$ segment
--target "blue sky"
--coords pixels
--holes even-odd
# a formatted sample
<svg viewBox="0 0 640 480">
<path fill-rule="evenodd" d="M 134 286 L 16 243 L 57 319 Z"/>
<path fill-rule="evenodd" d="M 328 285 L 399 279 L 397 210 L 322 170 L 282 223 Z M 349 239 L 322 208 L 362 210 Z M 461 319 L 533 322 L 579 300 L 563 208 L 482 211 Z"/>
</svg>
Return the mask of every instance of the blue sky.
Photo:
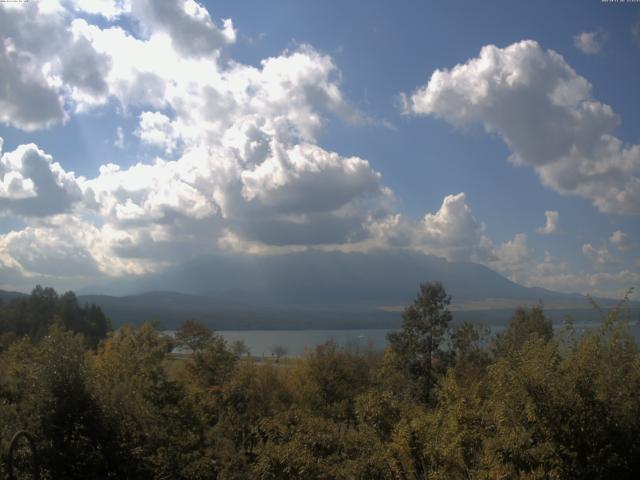
<svg viewBox="0 0 640 480">
<path fill-rule="evenodd" d="M 167 2 L 167 8 L 136 0 L 94 3 L 90 1 L 0 5 L 0 24 L 4 43 L 0 71 L 12 87 L 0 100 L 6 114 L 0 115 L 5 193 L 0 188 L 0 288 L 28 289 L 35 281 L 76 288 L 100 279 L 158 271 L 196 255 L 227 250 L 248 255 L 277 254 L 316 248 L 352 251 L 406 248 L 464 261 L 480 262 L 523 284 L 616 296 L 640 280 L 640 154 L 632 147 L 640 145 L 640 4 L 597 2 L 314 2 L 310 1 L 246 2 Z M 489 92 L 471 106 L 469 85 L 482 76 L 470 67 L 460 72 L 461 84 L 450 75 L 439 88 L 429 82 L 435 72 L 472 64 L 492 44 L 493 71 L 488 74 Z M 247 158 L 238 152 L 238 128 L 258 129 L 272 156 Z M 533 114 L 538 107 L 576 121 L 567 131 L 579 140 L 567 140 Z M 546 82 L 559 85 L 570 99 L 567 104 L 538 105 L 526 99 L 545 94 Z M 557 142 L 574 146 L 578 157 L 536 157 L 541 145 Z M 49 191 L 28 167 L 30 154 L 49 170 L 61 192 Z M 523 80 L 516 88 L 491 83 L 494 78 L 514 74 Z M 51 101 L 51 110 L 28 102 L 30 91 Z M 199 81 L 193 85 L 177 70 L 191 68 Z M 120 166 L 118 174 L 100 173 L 108 163 Z M 269 76 L 264 59 L 270 59 L 277 78 Z M 155 55 L 155 65 L 144 67 L 145 55 Z M 603 140 L 593 147 L 585 138 L 590 134 Z M 547 211 L 554 220 L 543 233 Z M 585 104 L 599 108 L 592 119 Z M 603 168 L 607 172 L 597 179 L 592 171 Z M 19 148 L 34 142 L 38 151 Z M 566 163 L 560 174 L 553 166 Z"/>
</svg>

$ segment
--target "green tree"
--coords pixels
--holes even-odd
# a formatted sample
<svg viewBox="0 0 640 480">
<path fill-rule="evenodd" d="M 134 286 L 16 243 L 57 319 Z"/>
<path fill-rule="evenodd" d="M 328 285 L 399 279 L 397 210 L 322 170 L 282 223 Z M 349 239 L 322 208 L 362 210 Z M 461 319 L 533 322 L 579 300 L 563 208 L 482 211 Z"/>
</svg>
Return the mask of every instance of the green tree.
<svg viewBox="0 0 640 480">
<path fill-rule="evenodd" d="M 203 324 L 194 320 L 186 320 L 176 332 L 175 335 L 175 339 L 179 346 L 186 347 L 193 352 L 198 352 L 204 350 L 214 337 L 213 331 Z"/>
<path fill-rule="evenodd" d="M 169 478 L 178 480 L 186 478 L 181 472 L 187 467 L 197 439 L 192 432 L 196 429 L 194 418 L 184 400 L 184 387 L 170 378 L 165 368 L 170 345 L 169 339 L 153 328 L 152 324 L 146 323 L 138 328 L 124 327 L 114 333 L 100 348 L 93 365 L 92 391 L 98 400 L 109 423 L 118 433 L 119 447 L 131 454 L 130 462 L 119 465 L 125 473 L 116 478 L 162 479 Z"/>
<path fill-rule="evenodd" d="M 79 305 L 78 300 L 74 292 L 70 291 L 59 297 L 57 312 L 65 328 L 70 331 L 82 334 L 87 344 L 93 348 L 97 347 L 98 343 L 105 338 L 107 334 L 111 329 L 109 320 L 98 306 L 94 305 L 87 305 L 83 308 Z"/>
<path fill-rule="evenodd" d="M 63 330 L 60 325 L 53 325 L 46 336 L 36 345 L 26 338 L 13 344 L 2 358 L 2 382 L 0 387 L 4 412 L 3 423 L 10 425 L 7 434 L 20 429 L 28 429 L 37 439 L 37 445 L 44 478 L 84 479 L 89 478 L 109 478 L 110 473 L 116 474 L 118 466 L 122 463 L 114 432 L 108 428 L 99 405 L 89 388 L 89 367 L 85 354 L 85 347 L 82 337 Z"/>
<path fill-rule="evenodd" d="M 388 339 L 400 362 L 413 381 L 419 397 L 425 402 L 429 402 L 433 383 L 433 356 L 440 351 L 440 346 L 449 327 L 452 317 L 448 309 L 451 299 L 440 282 L 430 282 L 420 285 L 420 290 L 413 304 L 406 308 L 403 313 L 403 325 L 400 331 L 388 334 Z"/>
<path fill-rule="evenodd" d="M 312 412 L 321 414 L 336 421 L 355 423 L 355 398 L 366 390 L 369 380 L 369 364 L 364 356 L 351 354 L 339 348 L 334 341 L 329 341 L 317 347 L 303 358 L 295 371 L 297 381 L 296 392 L 299 396 L 301 405 L 305 406 Z"/>
<path fill-rule="evenodd" d="M 250 348 L 249 348 L 243 340 L 239 339 L 236 339 L 231 345 L 231 349 L 233 353 L 239 357 L 245 356 L 250 356 L 251 352 Z"/>
<path fill-rule="evenodd" d="M 524 307 L 518 307 L 510 320 L 506 330 L 496 336 L 494 348 L 494 352 L 499 356 L 520 349 L 532 336 L 536 336 L 545 341 L 549 341 L 553 336 L 553 328 L 551 320 L 546 318 L 542 305 L 536 305 L 528 309 Z"/>
<path fill-rule="evenodd" d="M 37 286 L 28 297 L 21 298 L 0 309 L 0 346 L 5 347 L 20 337 L 28 336 L 33 340 L 39 340 L 45 336 L 50 326 L 58 321 L 68 331 L 82 334 L 87 344 L 94 348 L 103 340 L 111 329 L 110 322 L 99 307 L 95 305 L 81 307 L 75 294 L 71 291 L 59 296 L 54 289 Z"/>
<path fill-rule="evenodd" d="M 245 478 L 272 479 L 292 479 L 381 480 L 389 477 L 389 468 L 385 459 L 384 450 L 374 434 L 367 428 L 347 428 L 326 418 L 293 409 L 285 413 L 263 421 L 260 425 L 261 434 L 267 440 L 258 447 L 258 457 L 254 465 L 253 475 Z"/>
<path fill-rule="evenodd" d="M 228 347 L 223 337 L 219 335 L 213 335 L 207 345 L 201 350 L 196 350 L 189 358 L 184 367 L 186 379 L 191 383 L 203 388 L 219 387 L 230 377 L 234 370 L 238 358 Z"/>
</svg>

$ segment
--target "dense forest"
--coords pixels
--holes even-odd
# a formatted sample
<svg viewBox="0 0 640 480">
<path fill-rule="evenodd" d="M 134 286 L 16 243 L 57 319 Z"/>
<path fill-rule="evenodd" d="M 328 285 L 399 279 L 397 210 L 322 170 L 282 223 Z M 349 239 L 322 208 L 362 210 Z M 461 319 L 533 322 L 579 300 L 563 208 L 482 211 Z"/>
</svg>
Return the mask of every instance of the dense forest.
<svg viewBox="0 0 640 480">
<path fill-rule="evenodd" d="M 451 322 L 448 296 L 440 283 L 422 284 L 415 300 L 403 313 L 403 327 L 389 337 L 390 346 L 382 353 L 355 347 L 340 347 L 331 342 L 318 346 L 301 357 L 265 361 L 250 357 L 244 349 L 226 344 L 223 338 L 197 322 L 186 322 L 173 338 L 163 334 L 151 323 L 111 331 L 109 321 L 97 306 L 80 306 L 72 292 L 59 296 L 51 289 L 36 288 L 31 295 L 0 307 L 0 450 L 3 455 L 1 478 L 7 475 L 6 455 L 13 432 L 24 429 L 34 435 L 43 478 L 58 479 L 494 479 L 632 479 L 640 475 L 640 356 L 636 342 L 629 334 L 626 302 L 603 316 L 600 327 L 579 334 L 570 320 L 555 332 L 541 307 L 517 308 L 505 331 L 492 338 L 475 324 Z M 185 347 L 190 354 L 175 354 L 175 346 Z"/>
</svg>

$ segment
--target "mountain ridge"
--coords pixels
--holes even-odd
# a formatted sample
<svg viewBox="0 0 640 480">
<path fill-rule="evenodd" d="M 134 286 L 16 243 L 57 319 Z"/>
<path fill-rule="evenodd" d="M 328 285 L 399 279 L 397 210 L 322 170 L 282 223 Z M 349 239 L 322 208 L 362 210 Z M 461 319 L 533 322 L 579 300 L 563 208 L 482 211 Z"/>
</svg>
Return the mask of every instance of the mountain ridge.
<svg viewBox="0 0 640 480">
<path fill-rule="evenodd" d="M 152 320 L 159 320 L 165 328 L 173 328 L 185 319 L 192 318 L 205 322 L 217 329 L 380 328 L 399 325 L 401 309 L 412 302 L 420 282 L 441 280 L 453 299 L 451 308 L 455 318 L 499 322 L 506 321 L 517 305 L 530 305 L 540 302 L 559 319 L 574 311 L 583 314 L 590 307 L 585 295 L 556 292 L 538 287 L 524 287 L 481 265 L 468 262 L 451 262 L 441 258 L 404 252 L 375 253 L 306 252 L 281 256 L 214 256 L 202 257 L 157 274 L 133 279 L 119 279 L 107 284 L 78 292 L 80 303 L 97 303 L 114 321 L 114 325 Z M 603 307 L 610 307 L 617 302 L 607 299 L 599 299 Z"/>
</svg>

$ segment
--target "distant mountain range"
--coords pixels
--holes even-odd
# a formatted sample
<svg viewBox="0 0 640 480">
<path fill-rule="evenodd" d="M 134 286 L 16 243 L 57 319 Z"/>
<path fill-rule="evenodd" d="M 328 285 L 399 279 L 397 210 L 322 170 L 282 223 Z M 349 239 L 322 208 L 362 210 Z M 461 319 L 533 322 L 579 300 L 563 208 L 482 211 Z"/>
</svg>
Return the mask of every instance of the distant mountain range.
<svg viewBox="0 0 640 480">
<path fill-rule="evenodd" d="M 517 305 L 529 305 L 542 301 L 548 313 L 557 320 L 569 314 L 588 320 L 597 318 L 597 313 L 590 309 L 587 299 L 579 294 L 566 294 L 539 288 L 528 288 L 513 282 L 484 266 L 472 263 L 452 262 L 436 257 L 410 253 L 366 253 L 307 252 L 278 256 L 208 256 L 150 276 L 121 279 L 78 292 L 81 303 L 98 303 L 117 325 L 157 319 L 165 328 L 173 328 L 187 318 L 197 319 L 221 330 L 237 329 L 364 328 L 393 327 L 400 324 L 400 310 L 414 299 L 420 282 L 439 280 L 453 297 L 452 309 L 456 319 L 482 320 L 486 324 L 504 323 Z M 6 301 L 16 297 L 20 293 L 0 291 L 0 298 Z M 614 305 L 614 300 L 599 300 L 604 307 Z"/>
<path fill-rule="evenodd" d="M 584 296 L 577 294 L 564 294 L 540 288 L 527 288 L 509 280 L 485 266 L 466 262 L 451 262 L 439 257 L 404 252 L 348 253 L 315 251 L 282 255 L 256 256 L 227 255 L 202 257 L 154 275 L 123 279 L 86 289 L 82 293 L 96 293 L 122 295 L 152 291 L 168 291 L 217 297 L 245 304 L 274 305 L 313 305 L 325 308 L 329 305 L 404 305 L 412 300 L 421 282 L 439 280 L 457 303 L 490 299 L 505 299 L 522 301 L 583 302 Z"/>
</svg>

